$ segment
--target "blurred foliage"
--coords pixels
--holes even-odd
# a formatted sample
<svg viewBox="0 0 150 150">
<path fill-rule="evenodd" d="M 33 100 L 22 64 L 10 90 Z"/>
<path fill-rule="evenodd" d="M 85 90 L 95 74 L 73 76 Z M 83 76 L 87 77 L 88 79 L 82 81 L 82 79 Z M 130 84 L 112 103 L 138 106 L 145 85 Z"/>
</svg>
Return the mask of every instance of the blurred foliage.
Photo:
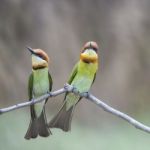
<svg viewBox="0 0 150 150">
<path fill-rule="evenodd" d="M 100 48 L 99 53 L 100 62 L 99 69 L 96 80 L 92 88 L 92 93 L 99 98 L 104 99 L 106 103 L 141 120 L 147 118 L 143 121 L 149 123 L 149 118 L 144 116 L 148 116 L 150 112 L 149 108 L 150 104 L 150 79 L 149 81 L 150 73 L 150 19 L 149 15 L 150 11 L 150 0 L 133 0 L 129 1 L 123 0 L 75 0 L 63 0 L 59 1 L 53 0 L 1 0 L 0 3 L 0 91 L 0 107 L 5 107 L 28 99 L 27 90 L 28 77 L 31 71 L 31 59 L 30 55 L 26 50 L 25 46 L 44 49 L 50 55 L 50 71 L 52 75 L 54 83 L 53 90 L 60 88 L 64 85 L 75 63 L 78 61 L 81 48 L 85 42 L 92 40 L 98 43 Z M 25 118 L 25 113 L 29 112 L 29 109 L 23 113 L 16 117 L 13 112 L 0 116 L 0 149 L 25 149 L 33 147 L 41 149 L 43 145 L 48 148 L 57 149 L 82 149 L 86 148 L 105 149 L 130 149 L 136 147 L 136 149 L 148 149 L 148 135 L 132 128 L 128 130 L 125 125 L 110 115 L 88 101 L 82 100 L 77 106 L 74 118 L 73 129 L 71 133 L 65 134 L 56 130 L 55 135 L 45 139 L 39 138 L 30 142 L 24 140 L 23 137 L 28 125 L 29 118 Z M 57 111 L 64 96 L 59 96 L 47 102 L 47 110 L 49 117 Z M 112 127 L 108 133 L 107 129 L 111 125 Z"/>
<path fill-rule="evenodd" d="M 2 115 L 1 119 L 0 130 L 1 128 L 0 145 L 1 145 L 0 149 L 3 150 L 18 150 L 23 149 L 21 150 L 33 149 L 40 150 L 42 149 L 47 150 L 51 149 L 56 150 L 67 150 L 65 149 L 72 150 L 84 150 L 82 149 L 90 150 L 92 149 L 97 150 L 101 149 L 103 150 L 107 150 L 111 149 L 116 150 L 128 150 L 132 149 L 141 150 L 149 150 L 149 145 L 150 141 L 149 134 L 145 133 L 134 128 L 123 122 L 119 125 L 114 126 L 114 127 L 106 125 L 105 127 L 99 128 L 94 128 L 84 127 L 83 125 L 79 124 L 78 124 L 73 121 L 72 131 L 67 133 L 64 132 L 58 129 L 52 129 L 53 135 L 47 138 L 43 138 L 37 137 L 39 138 L 35 139 L 29 141 L 24 139 L 23 136 L 25 133 L 27 126 L 27 121 L 25 121 L 29 118 L 24 114 L 26 113 L 22 111 L 22 113 L 18 113 L 14 112 Z"/>
</svg>

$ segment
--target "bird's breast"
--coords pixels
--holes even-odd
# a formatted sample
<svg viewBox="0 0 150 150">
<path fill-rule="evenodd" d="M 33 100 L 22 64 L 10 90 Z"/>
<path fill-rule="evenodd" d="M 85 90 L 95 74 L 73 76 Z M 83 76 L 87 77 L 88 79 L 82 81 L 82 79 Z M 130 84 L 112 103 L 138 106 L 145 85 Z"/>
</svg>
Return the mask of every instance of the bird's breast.
<svg viewBox="0 0 150 150">
<path fill-rule="evenodd" d="M 48 72 L 48 68 L 43 68 L 45 69 L 39 69 L 34 71 L 33 74 L 34 72 L 33 76 L 34 74 L 33 81 L 33 93 L 35 97 L 41 96 L 42 95 L 49 91 L 49 81 Z"/>
<path fill-rule="evenodd" d="M 89 64 L 82 62 L 80 62 L 78 66 L 78 70 L 76 75 L 74 79 L 71 84 L 76 87 L 79 91 L 79 92 L 83 93 L 81 92 L 88 92 L 93 82 L 97 69 L 98 65 L 95 63 L 89 63 Z"/>
</svg>

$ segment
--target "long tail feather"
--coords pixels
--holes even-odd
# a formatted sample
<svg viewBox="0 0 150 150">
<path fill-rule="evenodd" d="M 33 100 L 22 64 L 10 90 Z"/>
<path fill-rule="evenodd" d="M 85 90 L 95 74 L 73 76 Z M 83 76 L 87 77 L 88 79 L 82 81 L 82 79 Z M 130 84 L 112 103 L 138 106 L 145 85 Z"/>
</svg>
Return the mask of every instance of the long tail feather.
<svg viewBox="0 0 150 150">
<path fill-rule="evenodd" d="M 48 125 L 50 128 L 58 128 L 62 129 L 62 130 L 67 132 L 67 131 L 71 130 L 71 124 L 72 118 L 74 107 L 72 107 L 68 110 L 66 110 L 66 108 L 65 103 L 58 113 L 50 122 Z"/>
<path fill-rule="evenodd" d="M 46 118 L 44 110 L 41 114 L 41 115 L 38 119 L 38 129 L 39 135 L 43 137 L 47 137 L 51 134 L 52 134 L 48 127 Z"/>
<path fill-rule="evenodd" d="M 37 123 L 37 119 L 33 119 L 35 120 L 31 119 L 27 132 L 24 138 L 26 139 L 35 138 L 38 136 L 38 130 Z"/>
<path fill-rule="evenodd" d="M 44 109 L 39 118 L 32 118 L 30 122 L 29 127 L 25 136 L 25 139 L 35 138 L 39 135 L 38 134 L 43 137 L 47 137 L 51 134 L 52 134 L 48 127 L 46 119 Z"/>
</svg>

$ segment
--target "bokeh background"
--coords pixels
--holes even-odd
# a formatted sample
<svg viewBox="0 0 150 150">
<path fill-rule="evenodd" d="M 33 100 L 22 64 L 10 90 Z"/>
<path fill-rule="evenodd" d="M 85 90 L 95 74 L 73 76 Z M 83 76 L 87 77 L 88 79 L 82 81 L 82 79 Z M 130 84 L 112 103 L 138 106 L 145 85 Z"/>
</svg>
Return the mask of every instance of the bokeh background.
<svg viewBox="0 0 150 150">
<path fill-rule="evenodd" d="M 33 48 L 40 48 L 45 50 L 50 56 L 50 70 L 54 83 L 53 90 L 61 88 L 67 80 L 74 65 L 78 60 L 81 49 L 85 42 L 92 40 L 97 42 L 100 48 L 99 52 L 100 64 L 96 80 L 91 90 L 93 94 L 115 108 L 128 114 L 145 124 L 150 125 L 150 31 L 150 0 L 144 0 L 75 0 L 1 0 L 0 3 L 0 108 L 9 106 L 18 103 L 23 102 L 28 99 L 27 90 L 28 77 L 31 72 L 31 57 L 25 47 L 30 46 Z M 24 135 L 27 129 L 30 119 L 29 108 L 24 108 L 10 112 L 0 116 L 0 150 L 19 150 L 34 149 L 39 150 L 43 149 L 64 150 L 81 150 L 85 149 L 104 150 L 128 150 L 132 149 L 141 150 L 149 150 L 150 142 L 150 135 L 134 128 L 124 121 L 106 112 L 87 100 L 83 99 L 77 106 L 73 119 L 71 132 L 65 133 L 58 129 L 52 129 L 53 135 L 48 138 L 38 138 L 34 140 L 26 141 Z M 48 120 L 55 114 L 60 106 L 63 99 L 63 95 L 49 100 L 46 108 Z"/>
</svg>

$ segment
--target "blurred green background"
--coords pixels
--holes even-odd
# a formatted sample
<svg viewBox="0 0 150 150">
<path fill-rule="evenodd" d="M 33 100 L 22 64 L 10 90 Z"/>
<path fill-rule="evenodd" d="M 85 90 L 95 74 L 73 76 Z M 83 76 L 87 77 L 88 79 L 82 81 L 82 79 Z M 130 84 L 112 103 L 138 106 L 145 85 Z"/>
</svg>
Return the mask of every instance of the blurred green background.
<svg viewBox="0 0 150 150">
<path fill-rule="evenodd" d="M 97 42 L 100 48 L 99 52 L 100 64 L 96 80 L 91 90 L 92 93 L 99 98 L 104 99 L 104 102 L 146 124 L 150 125 L 150 60 L 150 0 L 132 0 L 130 1 L 124 0 L 63 0 L 1 0 L 0 3 L 0 108 L 22 102 L 28 99 L 27 92 L 27 87 L 28 77 L 31 71 L 31 58 L 25 47 L 26 46 L 43 49 L 50 55 L 50 70 L 54 83 L 53 90 L 61 88 L 67 80 L 74 65 L 78 60 L 81 49 L 85 42 L 92 40 Z M 101 109 L 87 100 L 83 99 L 77 106 L 73 119 L 71 132 L 65 133 L 58 129 L 52 129 L 53 135 L 48 138 L 42 138 L 38 137 L 37 139 L 28 141 L 23 138 L 28 126 L 30 118 L 29 112 L 29 108 L 25 108 L 7 113 L 0 116 L 0 150 L 19 150 L 34 149 L 39 150 L 43 149 L 64 150 L 81 150 L 85 149 L 90 150 L 92 149 L 97 150 L 128 150 L 132 149 L 141 150 L 149 150 L 150 142 L 150 135 L 134 128 L 124 121 L 112 115 L 105 112 Z M 63 99 L 63 95 L 49 100 L 46 108 L 48 120 L 56 113 Z"/>
</svg>

